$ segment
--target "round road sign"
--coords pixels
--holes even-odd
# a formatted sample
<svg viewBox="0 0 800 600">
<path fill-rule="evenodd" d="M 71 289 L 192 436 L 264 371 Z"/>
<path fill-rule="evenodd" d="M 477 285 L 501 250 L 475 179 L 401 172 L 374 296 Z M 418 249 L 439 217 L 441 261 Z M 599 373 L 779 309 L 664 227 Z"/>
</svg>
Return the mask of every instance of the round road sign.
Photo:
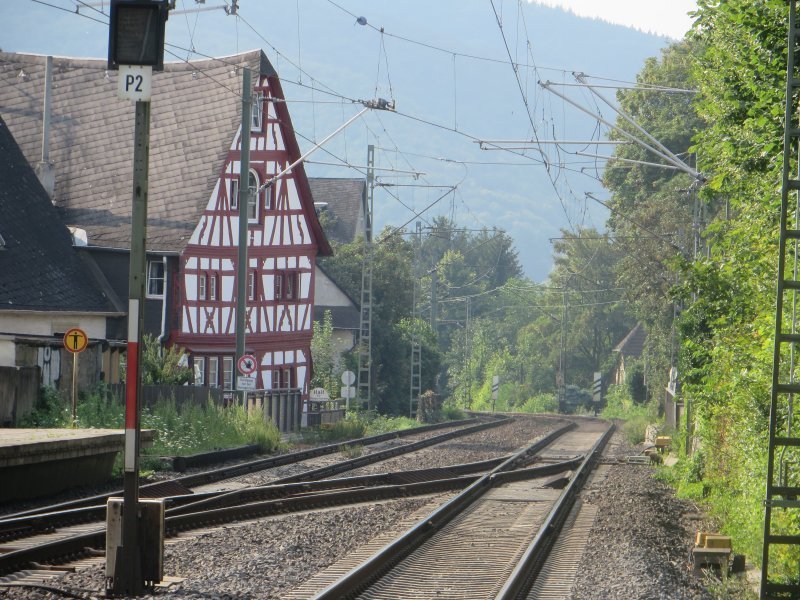
<svg viewBox="0 0 800 600">
<path fill-rule="evenodd" d="M 237 365 L 240 372 L 245 375 L 251 375 L 256 371 L 257 367 L 257 361 L 254 355 L 242 355 L 237 362 Z"/>
<path fill-rule="evenodd" d="M 356 378 L 354 372 L 347 370 L 342 373 L 341 378 L 342 383 L 346 386 L 350 386 L 354 383 Z"/>
<path fill-rule="evenodd" d="M 88 346 L 88 337 L 82 329 L 78 328 L 70 328 L 64 335 L 63 341 L 66 349 L 73 353 L 80 353 Z"/>
</svg>

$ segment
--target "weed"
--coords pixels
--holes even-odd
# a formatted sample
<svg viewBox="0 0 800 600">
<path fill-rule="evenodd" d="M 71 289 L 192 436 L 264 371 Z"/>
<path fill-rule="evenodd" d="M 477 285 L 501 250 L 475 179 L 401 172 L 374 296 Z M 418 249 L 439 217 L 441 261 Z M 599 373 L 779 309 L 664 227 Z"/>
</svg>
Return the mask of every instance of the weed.
<svg viewBox="0 0 800 600">
<path fill-rule="evenodd" d="M 358 444 L 354 445 L 349 445 L 345 444 L 345 445 L 340 446 L 340 452 L 344 457 L 348 459 L 352 459 L 360 457 L 363 453 L 363 446 Z"/>
</svg>

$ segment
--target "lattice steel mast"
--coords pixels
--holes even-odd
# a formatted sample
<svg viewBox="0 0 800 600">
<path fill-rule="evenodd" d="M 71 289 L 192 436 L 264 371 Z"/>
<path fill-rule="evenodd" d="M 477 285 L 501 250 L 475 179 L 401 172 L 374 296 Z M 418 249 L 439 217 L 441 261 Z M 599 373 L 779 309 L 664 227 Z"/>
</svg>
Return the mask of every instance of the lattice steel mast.
<svg viewBox="0 0 800 600">
<path fill-rule="evenodd" d="M 373 242 L 372 238 L 373 218 L 374 174 L 374 146 L 369 144 L 367 160 L 367 194 L 362 207 L 365 221 L 365 240 L 364 259 L 362 267 L 362 276 L 360 318 L 359 358 L 358 389 L 358 395 L 362 405 L 366 404 L 368 410 L 372 410 L 371 389 L 371 369 L 372 365 L 371 354 L 372 309 L 373 265 Z"/>
<path fill-rule="evenodd" d="M 800 338 L 797 327 L 797 314 L 800 286 L 798 271 L 800 264 L 800 177 L 797 170 L 800 139 L 800 123 L 798 117 L 798 107 L 800 103 L 800 78 L 797 71 L 800 37 L 796 17 L 796 0 L 789 0 L 789 22 L 780 223 L 777 293 L 770 418 L 761 584 L 760 598 L 800 598 L 800 580 L 797 573 L 776 573 L 770 562 L 771 554 L 780 549 L 788 550 L 795 558 L 800 552 L 800 468 L 800 438 L 794 427 L 794 396 L 800 392 L 800 384 L 795 373 L 795 354 Z"/>
</svg>

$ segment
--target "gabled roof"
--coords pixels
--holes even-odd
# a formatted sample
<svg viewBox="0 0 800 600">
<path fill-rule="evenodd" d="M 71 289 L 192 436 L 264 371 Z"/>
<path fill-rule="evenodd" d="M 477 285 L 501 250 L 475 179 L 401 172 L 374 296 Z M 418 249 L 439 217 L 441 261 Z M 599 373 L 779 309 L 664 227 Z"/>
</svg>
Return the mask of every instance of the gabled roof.
<svg viewBox="0 0 800 600">
<path fill-rule="evenodd" d="M 364 235 L 364 225 L 363 203 L 366 193 L 366 180 L 357 178 L 309 178 L 309 182 L 315 203 L 328 203 L 325 209 L 335 216 L 333 225 L 325 230 L 329 238 L 341 243 L 349 243 L 355 240 L 358 234 Z"/>
<path fill-rule="evenodd" d="M 15 141 L 4 121 L 0 116 L 0 234 L 5 242 L 0 251 L 0 310 L 62 311 L 88 313 L 116 313 L 115 309 L 96 284 L 72 245 L 72 236 L 60 219 L 46 192 Z"/>
<path fill-rule="evenodd" d="M 277 75 L 262 51 L 256 50 L 228 57 L 164 65 L 164 72 L 153 73 L 148 203 L 147 249 L 157 251 L 182 251 L 212 193 L 241 120 L 241 74 L 243 65 L 270 78 L 270 86 L 276 96 L 283 96 Z M 55 57 L 53 61 L 50 154 L 55 170 L 55 203 L 65 223 L 87 230 L 89 245 L 129 249 L 133 159 L 134 104 L 117 98 L 117 71 L 106 71 L 106 61 Z M 30 163 L 40 161 L 42 113 L 46 56 L 0 52 L 0 115 L 4 116 Z M 285 102 L 275 102 L 276 113 L 284 125 L 286 147 L 291 156 L 300 157 Z M 309 200 L 306 215 L 322 254 L 330 254 L 330 249 Z M 302 165 L 294 170 L 299 189 L 310 197 Z"/>
<path fill-rule="evenodd" d="M 638 358 L 642 356 L 647 336 L 646 330 L 642 324 L 638 323 L 613 350 L 613 352 L 618 352 L 623 355 Z"/>
</svg>

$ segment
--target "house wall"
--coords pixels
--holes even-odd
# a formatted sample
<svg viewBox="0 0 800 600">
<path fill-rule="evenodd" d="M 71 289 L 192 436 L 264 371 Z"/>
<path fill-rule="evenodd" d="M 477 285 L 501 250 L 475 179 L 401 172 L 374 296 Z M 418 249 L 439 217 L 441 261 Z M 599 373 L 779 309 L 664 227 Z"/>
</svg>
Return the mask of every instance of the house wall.
<svg viewBox="0 0 800 600">
<path fill-rule="evenodd" d="M 255 355 L 260 366 L 257 372 L 257 388 L 285 387 L 286 380 L 307 395 L 309 378 L 310 344 L 313 327 L 316 245 L 307 216 L 312 199 L 301 195 L 293 172 L 259 193 L 256 216 L 248 225 L 248 297 L 246 301 L 246 351 Z M 239 214 L 237 189 L 239 184 L 241 131 L 237 131 L 206 208 L 179 260 L 179 271 L 175 294 L 177 320 L 169 341 L 184 348 L 195 358 L 205 358 L 204 381 L 211 385 L 223 385 L 223 359 L 233 356 L 235 350 Z M 273 101 L 264 101 L 261 128 L 250 132 L 250 171 L 255 173 L 259 186 L 284 169 L 291 161 L 283 136 L 292 134 L 278 118 Z M 266 98 L 273 96 L 266 77 L 262 77 L 255 89 Z M 210 381 L 209 360 L 216 357 L 217 381 Z M 256 284 L 250 298 L 250 276 Z"/>
<path fill-rule="evenodd" d="M 105 339 L 106 320 L 104 316 L 98 316 L 82 314 L 57 313 L 47 312 L 21 312 L 0 311 L 0 331 L 5 335 L 50 336 L 62 334 L 72 327 L 79 327 L 86 333 L 90 340 L 97 339 Z"/>
<path fill-rule="evenodd" d="M 38 369 L 34 367 L 20 368 L 0 367 L 0 427 L 16 426 L 21 418 L 30 413 L 35 405 L 39 388 L 39 376 Z"/>
<path fill-rule="evenodd" d="M 89 347 L 81 353 L 79 360 L 79 390 L 85 390 L 101 379 L 102 362 L 99 358 L 102 344 L 97 342 L 105 340 L 106 326 L 105 317 L 99 316 L 51 313 L 18 312 L 13 314 L 0 314 L 0 330 L 5 334 L 0 341 L 0 367 L 39 367 L 39 384 L 43 386 L 51 386 L 64 393 L 71 390 L 72 372 L 72 356 L 63 346 L 63 333 L 73 327 L 79 327 L 86 333 L 90 341 Z"/>
<path fill-rule="evenodd" d="M 315 274 L 315 304 L 322 306 L 353 306 L 353 302 L 348 297 L 321 269 L 317 268 Z"/>
</svg>

